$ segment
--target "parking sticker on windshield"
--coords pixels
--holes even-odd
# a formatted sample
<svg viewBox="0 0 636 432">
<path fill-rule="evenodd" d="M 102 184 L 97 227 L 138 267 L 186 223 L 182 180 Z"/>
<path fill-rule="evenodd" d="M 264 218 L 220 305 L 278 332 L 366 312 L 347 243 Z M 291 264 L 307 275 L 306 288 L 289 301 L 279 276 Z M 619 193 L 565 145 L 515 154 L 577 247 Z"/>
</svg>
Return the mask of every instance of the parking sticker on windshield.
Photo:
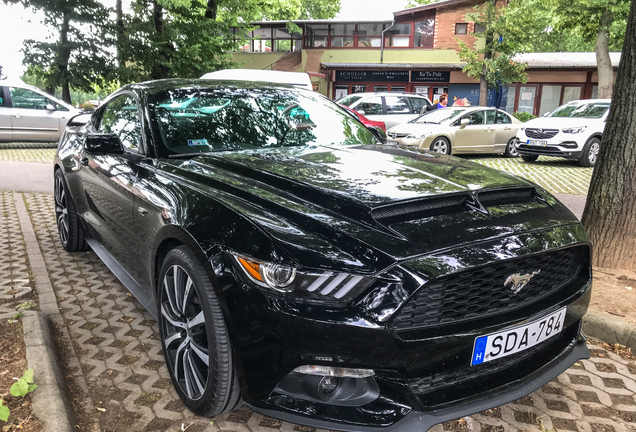
<svg viewBox="0 0 636 432">
<path fill-rule="evenodd" d="M 208 146 L 208 140 L 206 139 L 189 139 L 188 142 L 188 146 Z"/>
</svg>

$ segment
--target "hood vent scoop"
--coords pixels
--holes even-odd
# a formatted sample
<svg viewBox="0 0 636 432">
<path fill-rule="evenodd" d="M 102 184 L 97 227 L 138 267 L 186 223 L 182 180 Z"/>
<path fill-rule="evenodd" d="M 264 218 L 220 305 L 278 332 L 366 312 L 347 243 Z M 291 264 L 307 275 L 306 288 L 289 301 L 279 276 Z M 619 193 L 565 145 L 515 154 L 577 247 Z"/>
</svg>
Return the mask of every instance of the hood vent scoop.
<svg viewBox="0 0 636 432">
<path fill-rule="evenodd" d="M 386 226 L 399 222 L 421 219 L 434 216 L 478 210 L 482 205 L 485 213 L 485 208 L 499 205 L 525 203 L 533 201 L 538 197 L 534 188 L 519 188 L 517 189 L 500 190 L 481 192 L 475 195 L 467 193 L 408 201 L 375 208 L 371 212 L 373 219 Z"/>
</svg>

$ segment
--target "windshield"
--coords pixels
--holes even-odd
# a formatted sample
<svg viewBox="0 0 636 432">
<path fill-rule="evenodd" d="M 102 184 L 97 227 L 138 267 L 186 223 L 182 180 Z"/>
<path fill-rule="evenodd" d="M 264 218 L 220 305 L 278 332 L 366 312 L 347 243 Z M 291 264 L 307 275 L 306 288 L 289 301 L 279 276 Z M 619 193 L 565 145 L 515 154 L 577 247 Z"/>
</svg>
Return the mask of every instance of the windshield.
<svg viewBox="0 0 636 432">
<path fill-rule="evenodd" d="M 610 106 L 610 103 L 606 102 L 597 102 L 595 103 L 587 103 L 567 104 L 559 107 L 548 116 L 551 117 L 559 117 L 582 118 L 601 118 L 606 113 Z"/>
<path fill-rule="evenodd" d="M 209 89 L 183 88 L 159 92 L 149 97 L 149 109 L 153 131 L 161 144 L 158 149 L 159 157 L 170 157 L 171 155 L 296 146 L 315 144 L 329 145 L 376 144 L 377 140 L 367 128 L 335 104 L 316 94 L 277 88 L 213 88 Z"/>
<path fill-rule="evenodd" d="M 438 124 L 447 121 L 449 121 L 466 112 L 465 110 L 461 110 L 450 108 L 441 108 L 426 113 L 410 121 L 410 123 L 434 123 Z"/>
<path fill-rule="evenodd" d="M 336 101 L 336 103 L 347 106 L 351 106 L 352 104 L 362 98 L 362 96 L 350 95 L 342 98 Z"/>
</svg>

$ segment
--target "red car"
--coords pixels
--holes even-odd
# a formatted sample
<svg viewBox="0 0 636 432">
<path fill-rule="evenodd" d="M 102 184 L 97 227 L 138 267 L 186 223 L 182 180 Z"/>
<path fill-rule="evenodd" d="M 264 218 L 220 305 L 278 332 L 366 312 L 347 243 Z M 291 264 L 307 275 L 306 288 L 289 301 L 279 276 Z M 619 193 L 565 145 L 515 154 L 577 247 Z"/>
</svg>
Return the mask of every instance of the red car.
<svg viewBox="0 0 636 432">
<path fill-rule="evenodd" d="M 340 106 L 345 109 L 356 117 L 362 123 L 366 126 L 372 126 L 381 128 L 385 133 L 386 131 L 386 127 L 384 122 L 371 120 L 365 117 L 361 114 L 354 110 L 344 105 L 339 104 L 339 106 Z"/>
</svg>

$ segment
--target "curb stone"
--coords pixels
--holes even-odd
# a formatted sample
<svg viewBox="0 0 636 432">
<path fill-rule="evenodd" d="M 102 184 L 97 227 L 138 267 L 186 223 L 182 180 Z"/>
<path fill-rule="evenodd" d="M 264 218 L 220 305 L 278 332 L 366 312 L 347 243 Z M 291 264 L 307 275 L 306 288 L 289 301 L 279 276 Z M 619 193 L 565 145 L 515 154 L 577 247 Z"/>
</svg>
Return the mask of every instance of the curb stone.
<svg viewBox="0 0 636 432">
<path fill-rule="evenodd" d="M 587 314 L 583 317 L 582 330 L 584 334 L 607 343 L 614 344 L 618 343 L 631 349 L 632 353 L 636 353 L 636 325 L 625 321 L 608 313 L 594 309 L 588 309 Z"/>
<path fill-rule="evenodd" d="M 54 348 L 54 342 L 51 329 L 52 323 L 46 315 L 40 312 L 32 311 L 25 311 L 22 321 L 28 368 L 35 370 L 34 381 L 39 387 L 34 391 L 32 404 L 34 413 L 42 423 L 45 432 L 73 432 L 75 423 L 73 412 L 64 390 L 65 382 Z"/>
</svg>

